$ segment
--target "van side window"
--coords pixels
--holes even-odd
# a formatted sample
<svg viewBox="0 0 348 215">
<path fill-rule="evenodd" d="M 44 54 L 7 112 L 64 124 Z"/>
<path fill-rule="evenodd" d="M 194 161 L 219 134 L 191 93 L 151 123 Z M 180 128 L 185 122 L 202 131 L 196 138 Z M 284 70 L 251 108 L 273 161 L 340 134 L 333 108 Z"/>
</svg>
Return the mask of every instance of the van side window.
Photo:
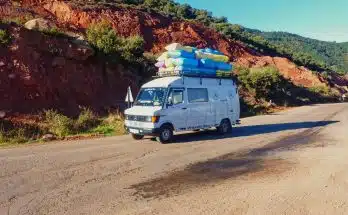
<svg viewBox="0 0 348 215">
<path fill-rule="evenodd" d="M 180 104 L 184 102 L 184 90 L 182 89 L 172 89 L 170 92 L 170 93 L 168 97 L 168 101 L 171 101 L 172 105 L 175 105 Z"/>
<path fill-rule="evenodd" d="M 208 90 L 205 88 L 188 88 L 188 99 L 189 103 L 195 103 L 204 102 L 208 102 Z"/>
</svg>

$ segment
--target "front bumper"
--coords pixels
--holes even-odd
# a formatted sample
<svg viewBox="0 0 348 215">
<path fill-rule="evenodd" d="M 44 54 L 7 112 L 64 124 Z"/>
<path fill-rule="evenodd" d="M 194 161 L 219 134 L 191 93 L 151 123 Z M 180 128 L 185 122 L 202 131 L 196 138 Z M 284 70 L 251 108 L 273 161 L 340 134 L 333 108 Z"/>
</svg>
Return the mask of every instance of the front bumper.
<svg viewBox="0 0 348 215">
<path fill-rule="evenodd" d="M 158 136 L 159 134 L 160 133 L 158 128 L 151 129 L 143 128 L 129 127 L 125 126 L 125 130 L 129 133 L 132 134 L 148 136 Z"/>
</svg>

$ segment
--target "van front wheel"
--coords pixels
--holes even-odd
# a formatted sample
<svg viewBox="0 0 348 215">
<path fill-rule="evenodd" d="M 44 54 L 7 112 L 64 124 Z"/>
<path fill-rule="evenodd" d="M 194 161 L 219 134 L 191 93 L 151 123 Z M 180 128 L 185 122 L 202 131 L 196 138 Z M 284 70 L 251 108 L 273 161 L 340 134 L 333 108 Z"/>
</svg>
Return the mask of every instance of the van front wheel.
<svg viewBox="0 0 348 215">
<path fill-rule="evenodd" d="M 231 132 L 232 128 L 230 121 L 227 119 L 223 119 L 225 120 L 222 120 L 218 128 L 217 129 L 220 135 L 221 134 L 226 134 L 230 132 Z"/>
<path fill-rule="evenodd" d="M 170 143 L 173 138 L 173 129 L 169 126 L 164 126 L 160 128 L 159 136 L 155 139 L 157 139 L 157 141 L 163 144 Z"/>
</svg>

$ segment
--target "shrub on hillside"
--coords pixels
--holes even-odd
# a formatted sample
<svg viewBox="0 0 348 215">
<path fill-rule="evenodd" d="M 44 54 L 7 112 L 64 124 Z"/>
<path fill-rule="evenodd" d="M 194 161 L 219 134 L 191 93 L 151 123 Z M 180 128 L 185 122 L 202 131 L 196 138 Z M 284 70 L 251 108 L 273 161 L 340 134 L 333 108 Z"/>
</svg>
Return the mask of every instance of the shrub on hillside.
<svg viewBox="0 0 348 215">
<path fill-rule="evenodd" d="M 125 134 L 124 124 L 124 120 L 123 116 L 119 113 L 115 112 L 117 113 L 108 113 L 110 114 L 106 117 L 100 120 L 98 125 L 92 129 L 89 130 L 90 133 L 104 135 L 106 136 L 119 135 Z"/>
<path fill-rule="evenodd" d="M 94 127 L 97 125 L 98 125 L 99 121 L 97 117 L 90 109 L 86 108 L 84 108 L 77 119 L 74 124 L 75 130 L 78 132 L 85 131 Z"/>
<path fill-rule="evenodd" d="M 106 21 L 104 20 L 98 23 L 94 23 L 89 26 L 86 32 L 88 42 L 99 50 L 106 54 L 108 54 L 116 52 L 121 50 L 121 45 L 122 41 L 121 40 L 116 34 L 111 25 Z"/>
<path fill-rule="evenodd" d="M 45 122 L 47 125 L 49 132 L 50 132 L 58 136 L 59 137 L 63 137 L 74 133 L 73 129 L 74 127 L 74 125 L 73 120 L 64 115 L 61 114 L 56 111 L 52 110 L 48 110 L 44 112 L 45 116 Z"/>
<path fill-rule="evenodd" d="M 281 87 L 284 83 L 284 80 L 277 69 L 273 67 L 266 67 L 262 68 L 257 68 L 253 69 L 241 68 L 239 71 L 238 78 L 242 85 L 248 89 L 250 91 L 254 92 L 256 96 L 258 99 L 263 98 L 269 98 L 277 92 Z"/>
<path fill-rule="evenodd" d="M 144 52 L 144 46 L 145 42 L 143 38 L 137 35 L 136 36 L 132 36 L 127 38 L 123 38 L 122 40 L 121 55 L 125 60 L 131 61 L 135 61 L 140 58 L 141 58 Z"/>
<path fill-rule="evenodd" d="M 124 60 L 132 62 L 142 60 L 142 56 L 144 52 L 144 44 L 145 42 L 143 38 L 137 35 L 133 36 L 127 38 L 119 37 L 114 30 L 109 22 L 105 20 L 97 23 L 91 24 L 88 28 L 86 33 L 88 42 L 101 52 L 108 55 L 111 54 L 119 56 Z"/>
<path fill-rule="evenodd" d="M 5 30 L 0 29 L 0 45 L 7 45 L 9 42 L 10 44 L 11 38 L 8 32 Z"/>
<path fill-rule="evenodd" d="M 331 90 L 328 86 L 324 85 L 320 85 L 318 86 L 314 86 L 309 88 L 309 92 L 310 90 L 311 92 L 325 96 L 332 96 L 332 94 Z"/>
</svg>

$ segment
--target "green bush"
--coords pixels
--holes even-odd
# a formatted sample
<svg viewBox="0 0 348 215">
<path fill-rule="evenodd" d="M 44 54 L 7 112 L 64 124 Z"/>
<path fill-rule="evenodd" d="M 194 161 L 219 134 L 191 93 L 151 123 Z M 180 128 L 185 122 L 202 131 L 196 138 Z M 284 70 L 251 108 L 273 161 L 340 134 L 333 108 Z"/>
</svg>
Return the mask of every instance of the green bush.
<svg viewBox="0 0 348 215">
<path fill-rule="evenodd" d="M 8 32 L 5 30 L 0 29 L 0 44 L 2 45 L 6 45 L 10 43 L 11 39 L 11 38 Z"/>
<path fill-rule="evenodd" d="M 122 44 L 122 40 L 116 34 L 111 25 L 107 21 L 103 20 L 103 21 L 96 23 L 91 24 L 86 31 L 87 37 L 88 42 L 96 48 L 106 54 L 109 54 L 122 51 L 121 50 Z"/>
<path fill-rule="evenodd" d="M 264 98 L 270 98 L 272 94 L 273 94 L 279 90 L 282 86 L 284 84 L 283 79 L 279 72 L 276 68 L 272 67 L 265 67 L 263 68 L 259 68 L 251 69 L 243 68 L 239 69 L 238 79 L 242 84 L 245 87 L 250 91 L 254 92 L 256 96 L 257 99 Z"/>
<path fill-rule="evenodd" d="M 119 37 L 108 21 L 103 20 L 103 21 L 96 23 L 91 24 L 88 28 L 86 33 L 88 42 L 92 45 L 98 50 L 107 55 L 111 54 L 116 55 L 120 57 L 124 60 L 131 62 L 139 61 L 143 60 L 144 46 L 145 42 L 143 38 L 137 35 L 133 36 L 127 38 Z"/>
<path fill-rule="evenodd" d="M 72 119 L 68 118 L 68 117 L 61 114 L 56 111 L 52 110 L 48 110 L 44 112 L 45 114 L 45 121 L 47 124 L 49 132 L 50 132 L 58 136 L 59 137 L 63 137 L 74 133 L 73 128 L 74 128 L 74 124 Z"/>
<path fill-rule="evenodd" d="M 91 133 L 95 133 L 104 135 L 108 136 L 115 135 L 121 135 L 126 133 L 125 129 L 124 128 L 124 119 L 120 113 L 111 113 L 105 118 L 104 118 L 102 122 L 95 128 L 91 130 Z"/>
<path fill-rule="evenodd" d="M 45 129 L 40 126 L 40 124 L 35 124 L 24 122 L 25 123 L 17 122 L 13 122 L 9 120 L 5 119 L 1 119 L 0 122 L 0 145 L 9 144 L 19 144 L 28 142 L 34 140 L 38 138 L 45 133 Z"/>
<path fill-rule="evenodd" d="M 29 139 L 30 138 L 26 137 L 24 128 L 17 128 L 19 129 L 15 129 L 5 132 L 2 128 L 0 131 L 0 144 L 19 144 L 24 143 L 29 141 Z"/>
<path fill-rule="evenodd" d="M 74 124 L 75 130 L 78 132 L 82 132 L 92 128 L 96 126 L 99 122 L 98 118 L 96 116 L 90 109 L 86 108 L 84 108 L 77 119 Z"/>
<path fill-rule="evenodd" d="M 143 38 L 137 35 L 136 36 L 132 36 L 127 38 L 122 39 L 122 42 L 121 55 L 125 60 L 130 61 L 135 61 L 142 57 L 142 56 L 144 52 L 144 46 L 145 42 Z"/>
<path fill-rule="evenodd" d="M 7 17 L 3 18 L 0 22 L 8 24 L 12 23 L 16 23 L 18 25 L 23 25 L 28 21 L 35 18 L 34 16 L 30 14 L 28 14 L 18 17 Z"/>
<path fill-rule="evenodd" d="M 309 92 L 310 90 L 311 92 L 325 96 L 331 96 L 332 94 L 331 90 L 328 86 L 324 85 L 320 85 L 318 86 L 314 86 L 309 88 Z"/>
</svg>

